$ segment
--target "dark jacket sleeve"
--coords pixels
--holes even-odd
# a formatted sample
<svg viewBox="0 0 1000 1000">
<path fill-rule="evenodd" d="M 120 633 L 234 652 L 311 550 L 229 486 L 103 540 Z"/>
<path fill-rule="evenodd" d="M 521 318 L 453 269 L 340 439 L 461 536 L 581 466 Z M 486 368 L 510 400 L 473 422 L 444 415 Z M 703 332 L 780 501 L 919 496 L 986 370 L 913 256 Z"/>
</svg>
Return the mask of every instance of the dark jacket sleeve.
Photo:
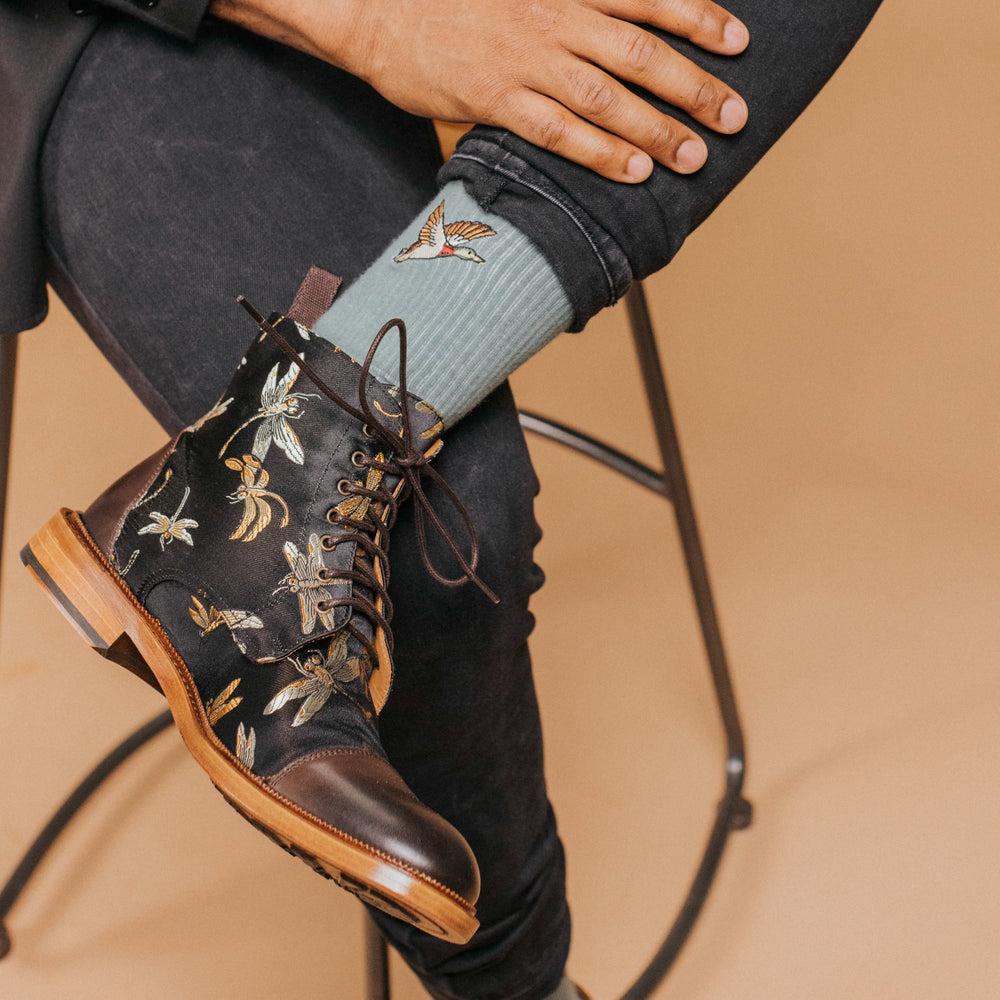
<svg viewBox="0 0 1000 1000">
<path fill-rule="evenodd" d="M 193 39 L 210 0 L 109 0 L 102 6 L 78 0 L 0 0 L 0 333 L 14 333 L 36 326 L 47 315 L 43 243 L 39 220 L 38 159 L 45 132 L 76 61 L 96 27 L 102 10 L 116 9 L 176 36 Z M 82 15 L 74 13 L 74 8 L 88 12 Z"/>
</svg>

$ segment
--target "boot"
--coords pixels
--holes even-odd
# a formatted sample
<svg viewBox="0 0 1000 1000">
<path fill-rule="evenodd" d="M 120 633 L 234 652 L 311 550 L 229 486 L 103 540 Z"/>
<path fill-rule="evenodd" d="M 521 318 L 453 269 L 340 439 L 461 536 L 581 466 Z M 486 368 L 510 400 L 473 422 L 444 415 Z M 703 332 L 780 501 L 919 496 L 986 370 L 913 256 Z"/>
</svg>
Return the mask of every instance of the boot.
<svg viewBox="0 0 1000 1000">
<path fill-rule="evenodd" d="M 215 408 L 162 449 L 121 478 L 82 513 L 63 509 L 24 547 L 22 560 L 88 644 L 164 693 L 183 741 L 223 795 L 246 818 L 283 847 L 367 902 L 440 938 L 463 943 L 475 932 L 479 874 L 471 849 L 452 825 L 418 801 L 386 759 L 375 727 L 392 679 L 387 540 L 400 501 L 410 492 L 428 509 L 419 479 L 440 447 L 441 421 L 433 408 L 407 393 L 402 367 L 399 387 L 381 384 L 367 373 L 375 349 L 393 323 L 381 330 L 363 366 L 289 317 L 255 315 L 262 330 Z M 463 577 L 449 581 L 427 564 L 433 576 L 452 584 L 474 576 L 475 543 Z"/>
</svg>

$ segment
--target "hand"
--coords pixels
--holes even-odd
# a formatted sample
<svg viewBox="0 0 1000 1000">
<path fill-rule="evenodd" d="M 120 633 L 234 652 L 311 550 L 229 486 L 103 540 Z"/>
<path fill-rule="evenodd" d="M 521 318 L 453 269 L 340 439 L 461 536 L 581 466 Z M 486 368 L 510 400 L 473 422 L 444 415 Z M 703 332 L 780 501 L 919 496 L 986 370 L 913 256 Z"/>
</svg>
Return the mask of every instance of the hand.
<svg viewBox="0 0 1000 1000">
<path fill-rule="evenodd" d="M 213 0 L 212 13 L 325 60 L 365 80 L 389 100 L 410 113 L 450 121 L 477 122 L 509 129 L 528 141 L 617 181 L 638 182 L 649 176 L 654 160 L 682 174 L 700 169 L 708 154 L 703 140 L 687 126 L 661 113 L 619 81 L 629 81 L 690 114 L 696 121 L 720 133 L 736 133 L 746 122 L 747 106 L 734 91 L 639 25 L 647 24 L 685 38 L 707 51 L 735 56 L 745 48 L 749 38 L 745 25 L 708 0 L 303 0 Z"/>
</svg>

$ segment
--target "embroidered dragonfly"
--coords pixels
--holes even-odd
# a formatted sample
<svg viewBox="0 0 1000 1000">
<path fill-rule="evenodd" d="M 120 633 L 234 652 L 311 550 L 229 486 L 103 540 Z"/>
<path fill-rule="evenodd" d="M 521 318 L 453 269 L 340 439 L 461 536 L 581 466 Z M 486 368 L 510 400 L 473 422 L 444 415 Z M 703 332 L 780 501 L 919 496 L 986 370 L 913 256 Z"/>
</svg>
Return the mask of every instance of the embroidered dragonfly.
<svg viewBox="0 0 1000 1000">
<path fill-rule="evenodd" d="M 214 698 L 206 702 L 205 709 L 210 725 L 214 727 L 218 721 L 235 708 L 243 701 L 242 696 L 230 697 L 241 682 L 241 678 L 237 678 Z"/>
<path fill-rule="evenodd" d="M 263 710 L 265 715 L 273 714 L 290 701 L 304 699 L 292 722 L 293 727 L 303 726 L 325 705 L 334 690 L 342 690 L 340 686 L 361 677 L 363 667 L 367 661 L 363 656 L 348 657 L 348 637 L 344 632 L 332 639 L 326 657 L 318 650 L 313 650 L 301 661 L 293 657 L 287 659 L 303 677 L 281 689 L 268 703 Z"/>
<path fill-rule="evenodd" d="M 207 609 L 195 595 L 191 595 L 192 607 L 188 608 L 189 615 L 201 631 L 199 636 L 203 637 L 215 629 L 224 625 L 229 629 L 231 634 L 238 629 L 258 629 L 263 628 L 263 623 L 260 618 L 246 611 L 236 609 L 219 611 L 213 604 Z M 233 636 L 235 642 L 237 637 Z"/>
<path fill-rule="evenodd" d="M 177 538 L 190 546 L 195 545 L 188 529 L 198 527 L 198 522 L 189 518 L 180 518 L 179 516 L 190 494 L 190 485 L 185 490 L 181 502 L 171 518 L 159 512 L 150 512 L 151 523 L 139 529 L 137 534 L 159 534 L 161 550 L 170 542 Z"/>
<path fill-rule="evenodd" d="M 347 498 L 334 509 L 343 516 L 359 520 L 364 520 L 372 501 L 370 497 L 362 495 L 355 495 Z M 368 471 L 363 488 L 368 491 L 376 490 L 384 478 L 384 470 L 372 466 Z M 375 459 L 375 463 L 384 463 L 385 458 L 383 453 L 378 453 Z M 355 485 L 362 488 L 361 482 L 357 481 Z"/>
<path fill-rule="evenodd" d="M 292 363 L 284 376 L 278 378 L 279 362 L 270 370 L 261 393 L 261 405 L 259 411 L 239 426 L 221 448 L 219 455 L 220 459 L 234 438 L 243 430 L 255 421 L 263 421 L 257 428 L 251 454 L 262 463 L 272 443 L 282 450 L 291 461 L 300 465 L 304 464 L 304 454 L 300 441 L 288 422 L 303 415 L 302 402 L 308 398 L 316 398 L 318 394 L 306 393 L 295 393 L 290 391 L 300 372 L 299 366 Z"/>
<path fill-rule="evenodd" d="M 222 415 L 233 401 L 233 397 L 217 402 L 210 410 L 192 424 L 184 429 L 188 432 L 195 432 L 202 428 L 208 422 L 218 416 Z"/>
<path fill-rule="evenodd" d="M 253 768 L 255 755 L 256 737 L 255 730 L 251 726 L 248 735 L 243 722 L 240 722 L 236 733 L 236 758 L 249 769 Z"/>
<path fill-rule="evenodd" d="M 258 460 L 251 455 L 244 455 L 242 460 L 235 458 L 226 458 L 225 466 L 241 473 L 242 483 L 233 493 L 227 495 L 227 499 L 232 503 L 244 503 L 244 511 L 241 523 L 230 537 L 231 540 L 253 541 L 271 521 L 272 510 L 267 498 L 275 500 L 283 508 L 284 514 L 280 527 L 284 527 L 288 524 L 289 514 L 288 506 L 278 494 L 266 489 L 269 481 L 269 475 Z"/>
<path fill-rule="evenodd" d="M 325 628 L 330 629 L 334 627 L 335 609 L 328 604 L 332 599 L 329 586 L 347 583 L 344 579 L 334 578 L 324 564 L 319 536 L 314 532 L 309 539 L 306 554 L 301 553 L 294 542 L 286 541 L 283 551 L 291 569 L 273 593 L 286 590 L 297 595 L 300 603 L 302 634 L 310 634 L 315 628 L 317 615 Z"/>
<path fill-rule="evenodd" d="M 441 433 L 444 428 L 444 421 L 437 409 L 430 404 L 422 400 L 418 400 L 415 404 L 415 409 L 421 413 L 434 415 L 437 419 L 436 423 L 420 434 L 421 439 L 427 439 L 435 437 Z"/>
</svg>

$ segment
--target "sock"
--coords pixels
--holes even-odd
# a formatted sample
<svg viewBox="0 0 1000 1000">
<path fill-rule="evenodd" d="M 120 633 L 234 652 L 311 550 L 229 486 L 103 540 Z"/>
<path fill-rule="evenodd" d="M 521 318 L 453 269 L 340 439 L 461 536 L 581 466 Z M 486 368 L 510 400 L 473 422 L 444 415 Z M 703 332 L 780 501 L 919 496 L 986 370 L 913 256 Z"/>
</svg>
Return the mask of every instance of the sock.
<svg viewBox="0 0 1000 1000">
<path fill-rule="evenodd" d="M 407 389 L 434 406 L 451 426 L 571 322 L 572 308 L 555 273 L 537 247 L 507 220 L 481 209 L 459 181 L 449 182 L 388 250 L 351 286 L 339 295 L 332 308 L 315 324 L 314 330 L 359 361 L 365 357 L 376 332 L 388 319 L 402 318 L 407 328 Z M 376 378 L 391 385 L 398 382 L 398 339 L 391 333 L 382 342 L 371 369 Z"/>
<path fill-rule="evenodd" d="M 546 1000 L 581 1000 L 581 995 L 575 986 L 569 979 L 564 977 L 555 991 L 546 998 Z"/>
</svg>

